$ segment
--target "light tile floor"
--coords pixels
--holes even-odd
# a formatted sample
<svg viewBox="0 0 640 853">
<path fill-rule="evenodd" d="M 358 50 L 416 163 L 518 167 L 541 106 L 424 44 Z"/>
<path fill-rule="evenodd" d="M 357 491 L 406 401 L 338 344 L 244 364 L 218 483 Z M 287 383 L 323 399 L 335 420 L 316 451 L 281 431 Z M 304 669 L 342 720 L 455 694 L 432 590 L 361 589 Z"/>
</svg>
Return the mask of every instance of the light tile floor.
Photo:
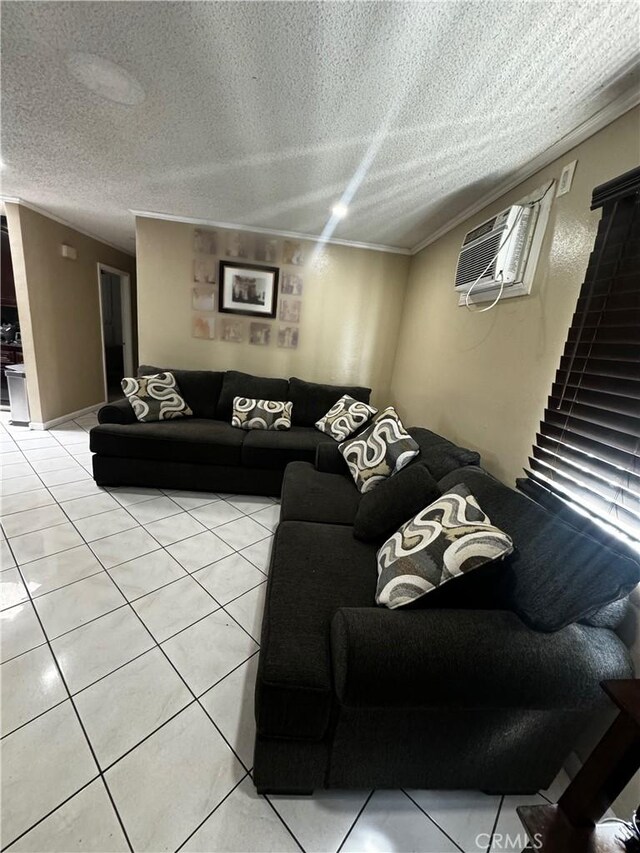
<svg viewBox="0 0 640 853">
<path fill-rule="evenodd" d="M 401 791 L 328 791 L 309 798 L 259 797 L 252 784 L 253 696 L 261 618 L 271 542 L 278 519 L 277 501 L 262 497 L 136 488 L 101 489 L 92 481 L 88 431 L 97 421 L 91 414 L 43 433 L 11 426 L 6 413 L 0 413 L 0 449 L 2 454 L 0 572 L 2 808 L 2 846 L 13 851 L 329 851 L 421 851 L 435 853 L 519 850 L 525 842 L 514 808 L 522 802 L 555 801 L 568 779 L 562 773 L 550 790 L 532 798 L 490 796 L 473 792 Z"/>
</svg>

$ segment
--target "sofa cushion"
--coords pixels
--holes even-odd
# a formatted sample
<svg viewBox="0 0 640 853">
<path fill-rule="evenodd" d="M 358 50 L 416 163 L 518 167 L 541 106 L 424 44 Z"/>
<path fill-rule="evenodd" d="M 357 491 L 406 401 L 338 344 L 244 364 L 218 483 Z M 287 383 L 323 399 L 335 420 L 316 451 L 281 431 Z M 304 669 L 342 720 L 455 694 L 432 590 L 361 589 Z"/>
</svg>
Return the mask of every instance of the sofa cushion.
<svg viewBox="0 0 640 853">
<path fill-rule="evenodd" d="M 357 386 L 341 386 L 308 382 L 292 376 L 289 381 L 288 399 L 294 403 L 293 410 L 293 425 L 313 427 L 343 395 L 348 395 L 361 402 L 368 403 L 370 398 L 371 389 Z"/>
<path fill-rule="evenodd" d="M 290 462 L 297 461 L 314 462 L 317 446 L 323 442 L 334 442 L 331 438 L 324 435 L 313 428 L 299 427 L 294 426 L 290 430 L 282 431 L 252 430 L 245 433 L 246 437 L 242 448 L 242 464 L 250 467 L 270 469 L 281 469 Z"/>
<path fill-rule="evenodd" d="M 341 443 L 339 449 L 360 492 L 364 493 L 373 489 L 389 477 L 394 475 L 403 468 L 420 453 L 419 446 L 407 433 L 394 407 L 388 407 L 376 416 L 369 426 L 358 435 Z"/>
<path fill-rule="evenodd" d="M 216 417 L 229 423 L 232 417 L 234 397 L 242 397 L 286 402 L 289 382 L 284 379 L 276 379 L 260 377 L 236 371 L 226 371 L 218 401 Z"/>
<path fill-rule="evenodd" d="M 383 482 L 375 489 L 362 495 L 353 523 L 353 533 L 356 538 L 365 541 L 382 542 L 408 520 L 438 497 L 441 493 L 437 483 L 425 465 L 418 463 L 407 467 Z"/>
<path fill-rule="evenodd" d="M 501 559 L 512 552 L 513 544 L 509 536 L 493 525 L 466 486 L 460 484 L 450 490 L 401 526 L 399 530 L 384 543 L 377 556 L 378 568 L 377 603 L 393 609 L 410 604 L 453 580 L 462 580 L 470 573 L 488 563 Z"/>
<path fill-rule="evenodd" d="M 121 380 L 121 385 L 124 393 L 132 407 L 138 421 L 145 422 L 155 422 L 193 416 L 193 412 L 181 394 L 175 377 L 170 371 L 136 378 L 126 377 Z"/>
<path fill-rule="evenodd" d="M 317 429 L 338 441 L 346 439 L 362 427 L 377 413 L 377 409 L 348 395 L 343 395 L 315 424 Z"/>
<path fill-rule="evenodd" d="M 263 620 L 259 671 L 256 692 L 256 714 L 258 733 L 265 736 L 308 739 L 322 739 L 329 724 L 332 704 L 332 685 L 329 626 L 338 608 L 368 606 L 373 600 L 376 582 L 375 551 L 374 547 L 355 541 L 348 526 L 315 524 L 284 520 L 275 533 L 267 596 Z"/>
<path fill-rule="evenodd" d="M 446 491 L 460 481 L 468 487 L 495 524 L 512 536 L 516 551 L 508 558 L 500 589 L 504 600 L 529 626 L 542 631 L 556 631 L 569 624 L 593 617 L 607 605 L 629 594 L 640 581 L 640 563 L 615 552 L 556 518 L 529 498 L 503 484 L 478 467 L 465 467 L 449 474 L 439 481 L 440 488 Z"/>
<path fill-rule="evenodd" d="M 90 434 L 90 450 L 101 455 L 137 459 L 150 459 L 162 461 L 191 462 L 229 466 L 241 464 L 241 450 L 246 431 L 234 429 L 230 424 L 206 419 L 187 418 L 161 422 L 126 424 L 103 424 L 93 428 Z"/>
<path fill-rule="evenodd" d="M 267 430 L 289 430 L 291 426 L 291 412 L 292 404 L 288 402 L 265 400 L 259 400 L 240 397 L 234 398 L 232 419 L 231 423 L 233 427 L 248 430 L 258 429 Z"/>
<path fill-rule="evenodd" d="M 413 464 L 417 462 L 425 464 L 435 479 L 440 479 L 450 472 L 466 465 L 480 465 L 480 456 L 477 452 L 458 446 L 445 438 L 422 427 L 413 427 L 406 430 L 417 443 L 420 449 L 420 455 Z"/>
<path fill-rule="evenodd" d="M 141 365 L 138 369 L 138 376 L 145 376 L 167 371 L 173 373 L 183 396 L 196 418 L 215 418 L 217 405 L 224 376 L 224 372 L 199 370 L 187 370 L 157 367 L 148 365 Z"/>
<path fill-rule="evenodd" d="M 313 464 L 306 462 L 292 462 L 286 468 L 282 489 L 280 519 L 350 525 L 353 524 L 361 497 L 350 477 L 317 471 Z"/>
</svg>

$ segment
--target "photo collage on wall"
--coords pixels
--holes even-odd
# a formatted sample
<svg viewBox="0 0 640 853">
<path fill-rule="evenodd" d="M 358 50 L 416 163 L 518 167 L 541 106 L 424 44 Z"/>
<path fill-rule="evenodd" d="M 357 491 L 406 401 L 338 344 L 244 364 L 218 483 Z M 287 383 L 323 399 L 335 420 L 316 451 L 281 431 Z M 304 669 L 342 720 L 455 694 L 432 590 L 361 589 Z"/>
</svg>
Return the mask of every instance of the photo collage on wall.
<svg viewBox="0 0 640 853">
<path fill-rule="evenodd" d="M 301 273 L 305 260 L 304 244 L 298 241 L 234 231 L 214 231 L 196 227 L 194 234 L 194 252 L 191 275 L 191 337 L 212 340 L 293 349 L 298 347 L 304 283 Z M 219 280 L 222 260 L 224 281 Z"/>
</svg>

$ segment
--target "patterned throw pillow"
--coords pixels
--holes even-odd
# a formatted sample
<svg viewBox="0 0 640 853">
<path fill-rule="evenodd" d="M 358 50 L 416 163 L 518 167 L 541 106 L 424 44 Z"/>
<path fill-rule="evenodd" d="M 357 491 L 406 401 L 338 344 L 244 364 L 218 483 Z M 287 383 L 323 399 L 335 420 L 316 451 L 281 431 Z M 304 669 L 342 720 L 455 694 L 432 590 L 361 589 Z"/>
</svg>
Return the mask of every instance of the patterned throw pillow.
<svg viewBox="0 0 640 853">
<path fill-rule="evenodd" d="M 181 394 L 174 375 L 170 371 L 154 375 L 144 376 L 136 378 L 122 378 L 121 386 L 125 395 L 128 399 L 138 420 L 144 422 L 152 422 L 194 415 Z"/>
<path fill-rule="evenodd" d="M 345 394 L 332 406 L 322 418 L 315 423 L 316 428 L 322 432 L 329 435 L 338 441 L 342 441 L 351 435 L 377 413 L 377 409 L 350 396 Z"/>
<path fill-rule="evenodd" d="M 246 429 L 287 430 L 291 428 L 292 402 L 261 400 L 239 397 L 234 397 L 231 425 L 238 428 Z"/>
<path fill-rule="evenodd" d="M 361 494 L 370 491 L 390 476 L 396 473 L 409 463 L 420 451 L 419 446 L 404 428 L 394 408 L 388 407 L 374 418 L 373 422 L 359 435 L 340 444 L 338 449 L 343 456 Z"/>
<path fill-rule="evenodd" d="M 463 576 L 485 564 L 507 556 L 513 551 L 513 543 L 510 537 L 492 524 L 466 486 L 460 484 L 419 512 L 414 518 L 402 525 L 396 533 L 386 541 L 377 554 L 378 572 L 376 603 L 394 609 L 415 601 L 454 578 Z"/>
</svg>

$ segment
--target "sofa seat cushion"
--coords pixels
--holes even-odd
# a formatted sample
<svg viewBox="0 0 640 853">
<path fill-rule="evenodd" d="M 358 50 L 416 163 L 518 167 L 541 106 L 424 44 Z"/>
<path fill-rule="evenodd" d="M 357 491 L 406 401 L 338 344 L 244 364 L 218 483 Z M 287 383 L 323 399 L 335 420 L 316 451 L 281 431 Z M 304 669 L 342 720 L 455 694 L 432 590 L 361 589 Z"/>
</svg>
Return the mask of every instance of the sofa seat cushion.
<svg viewBox="0 0 640 853">
<path fill-rule="evenodd" d="M 338 474 L 318 472 L 313 464 L 306 462 L 293 462 L 287 466 L 283 482 L 281 504 L 281 520 L 293 520 L 337 524 L 352 525 L 355 519 L 361 497 L 351 478 Z"/>
<path fill-rule="evenodd" d="M 340 607 L 367 607 L 373 603 L 376 583 L 375 547 L 354 540 L 349 526 L 315 524 L 295 521 L 283 521 L 279 526 L 275 535 L 262 630 L 260 662 L 256 692 L 256 714 L 258 733 L 263 736 L 317 740 L 323 737 L 329 724 L 333 696 L 330 645 L 330 627 L 334 615 Z"/>
<path fill-rule="evenodd" d="M 93 428 L 90 434 L 90 450 L 101 455 L 137 459 L 150 459 L 162 461 L 191 462 L 229 466 L 241 464 L 241 450 L 246 431 L 235 429 L 229 424 L 217 421 L 193 418 L 147 423 L 123 424 L 103 424 Z"/>
<path fill-rule="evenodd" d="M 257 468 L 276 469 L 283 469 L 289 462 L 298 461 L 314 462 L 317 447 L 320 443 L 325 442 L 335 443 L 332 438 L 321 433 L 314 428 L 300 427 L 293 427 L 287 431 L 255 430 L 247 431 L 242 450 L 242 463 L 246 466 Z"/>
</svg>

